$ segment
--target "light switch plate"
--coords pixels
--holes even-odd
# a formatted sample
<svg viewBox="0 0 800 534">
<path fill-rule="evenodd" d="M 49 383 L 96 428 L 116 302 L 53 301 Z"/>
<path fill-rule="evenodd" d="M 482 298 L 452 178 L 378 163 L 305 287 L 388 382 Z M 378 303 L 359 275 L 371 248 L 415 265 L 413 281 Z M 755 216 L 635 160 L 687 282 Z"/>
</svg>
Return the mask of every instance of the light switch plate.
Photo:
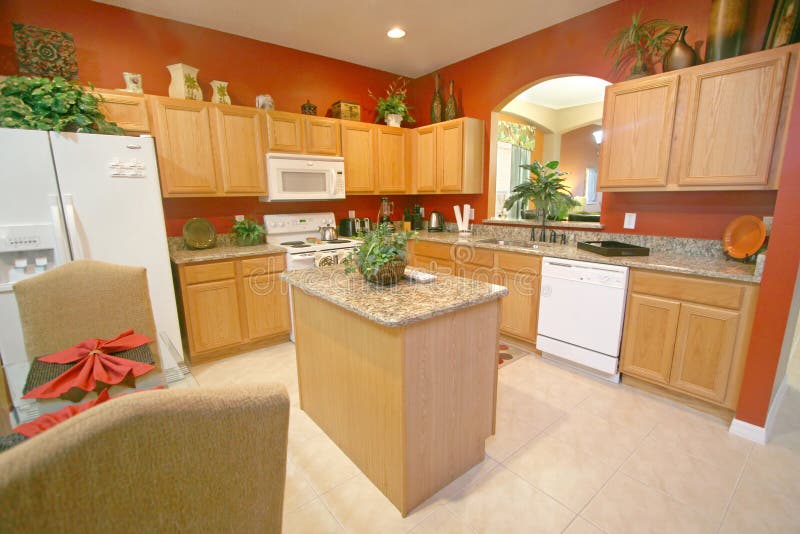
<svg viewBox="0 0 800 534">
<path fill-rule="evenodd" d="M 636 213 L 626 213 L 624 219 L 624 223 L 623 227 L 626 229 L 634 229 L 636 224 Z"/>
</svg>

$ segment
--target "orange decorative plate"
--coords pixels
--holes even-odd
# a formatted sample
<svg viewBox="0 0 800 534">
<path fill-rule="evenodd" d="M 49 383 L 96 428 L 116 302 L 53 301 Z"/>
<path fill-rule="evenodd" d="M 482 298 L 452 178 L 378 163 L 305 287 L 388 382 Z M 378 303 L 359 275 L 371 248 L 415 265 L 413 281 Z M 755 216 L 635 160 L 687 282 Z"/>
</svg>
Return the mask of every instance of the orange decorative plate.
<svg viewBox="0 0 800 534">
<path fill-rule="evenodd" d="M 723 248 L 732 258 L 743 259 L 753 255 L 760 249 L 764 242 L 766 237 L 766 228 L 763 222 L 760 218 L 750 215 L 745 215 L 735 219 L 728 224 L 723 235 Z"/>
</svg>

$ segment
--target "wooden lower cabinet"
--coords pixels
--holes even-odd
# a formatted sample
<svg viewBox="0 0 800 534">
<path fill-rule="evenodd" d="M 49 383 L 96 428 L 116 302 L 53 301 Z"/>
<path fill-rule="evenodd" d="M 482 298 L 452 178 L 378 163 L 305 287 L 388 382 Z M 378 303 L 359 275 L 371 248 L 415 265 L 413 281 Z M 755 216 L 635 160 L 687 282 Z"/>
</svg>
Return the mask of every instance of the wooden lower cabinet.
<svg viewBox="0 0 800 534">
<path fill-rule="evenodd" d="M 175 270 L 180 288 L 180 311 L 186 350 L 193 362 L 220 357 L 281 341 L 287 338 L 291 328 L 287 286 L 279 277 L 286 266 L 282 255 L 178 265 Z"/>
<path fill-rule="evenodd" d="M 731 281 L 710 280 L 700 277 L 655 273 L 632 269 L 630 274 L 629 291 L 621 356 L 621 372 L 683 394 L 698 398 L 724 408 L 735 409 L 749 342 L 758 290 L 758 285 Z"/>
</svg>

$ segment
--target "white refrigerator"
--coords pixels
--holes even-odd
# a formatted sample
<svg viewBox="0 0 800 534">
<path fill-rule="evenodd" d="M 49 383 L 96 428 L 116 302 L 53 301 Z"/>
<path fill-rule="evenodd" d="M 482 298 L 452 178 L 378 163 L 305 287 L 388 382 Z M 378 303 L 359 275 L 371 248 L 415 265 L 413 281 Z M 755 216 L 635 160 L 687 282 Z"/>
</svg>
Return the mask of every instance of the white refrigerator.
<svg viewBox="0 0 800 534">
<path fill-rule="evenodd" d="M 146 268 L 153 311 L 158 334 L 158 345 L 165 369 L 176 367 L 183 359 L 180 330 L 170 264 L 154 143 L 150 136 L 137 137 L 47 132 L 0 128 L 0 357 L 4 366 L 26 360 L 13 286 L 16 279 L 27 277 L 72 260 L 91 259 Z M 8 375 L 13 397 L 22 386 L 17 378 Z"/>
</svg>

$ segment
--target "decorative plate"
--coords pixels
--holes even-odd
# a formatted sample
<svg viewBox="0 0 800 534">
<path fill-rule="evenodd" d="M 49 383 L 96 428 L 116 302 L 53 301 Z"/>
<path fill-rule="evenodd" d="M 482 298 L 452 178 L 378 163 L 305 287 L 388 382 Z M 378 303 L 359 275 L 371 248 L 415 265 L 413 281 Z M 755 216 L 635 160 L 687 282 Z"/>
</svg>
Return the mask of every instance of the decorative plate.
<svg viewBox="0 0 800 534">
<path fill-rule="evenodd" d="M 183 237 L 188 247 L 194 249 L 205 249 L 214 247 L 216 242 L 216 233 L 212 224 L 208 220 L 198 217 L 189 220 L 183 227 Z"/>
<path fill-rule="evenodd" d="M 15 44 L 20 74 L 51 77 L 60 76 L 69 80 L 78 79 L 78 68 L 75 53 L 75 44 L 71 34 L 30 25 L 16 23 L 12 23 Z"/>
<path fill-rule="evenodd" d="M 727 254 L 736 259 L 744 259 L 753 255 L 759 250 L 764 243 L 766 236 L 766 228 L 763 222 L 760 218 L 750 215 L 744 215 L 735 219 L 728 224 L 723 235 L 723 247 Z"/>
</svg>

